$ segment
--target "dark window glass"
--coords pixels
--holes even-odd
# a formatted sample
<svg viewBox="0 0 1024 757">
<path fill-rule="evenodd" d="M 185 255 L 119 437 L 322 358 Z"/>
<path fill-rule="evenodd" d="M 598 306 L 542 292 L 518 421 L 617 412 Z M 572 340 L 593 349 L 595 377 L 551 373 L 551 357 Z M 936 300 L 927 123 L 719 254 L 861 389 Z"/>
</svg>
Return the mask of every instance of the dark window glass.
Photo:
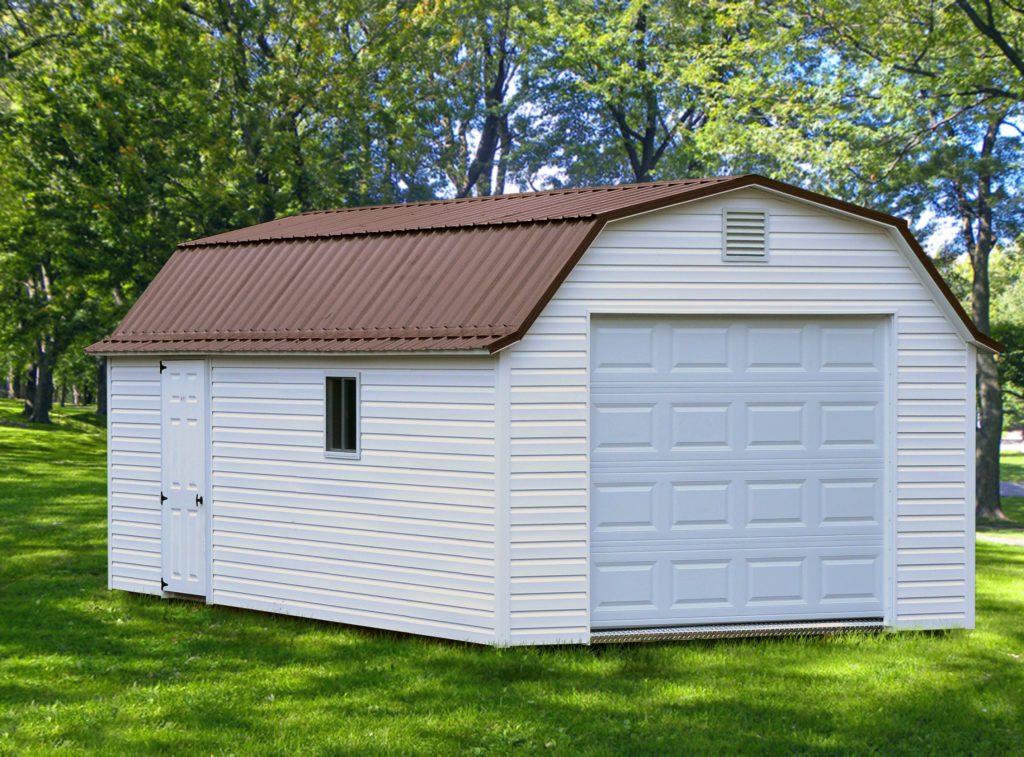
<svg viewBox="0 0 1024 757">
<path fill-rule="evenodd" d="M 328 377 L 326 381 L 326 401 L 327 415 L 326 424 L 327 430 L 326 447 L 327 451 L 357 453 L 357 414 L 358 410 L 357 383 L 355 377 Z"/>
</svg>

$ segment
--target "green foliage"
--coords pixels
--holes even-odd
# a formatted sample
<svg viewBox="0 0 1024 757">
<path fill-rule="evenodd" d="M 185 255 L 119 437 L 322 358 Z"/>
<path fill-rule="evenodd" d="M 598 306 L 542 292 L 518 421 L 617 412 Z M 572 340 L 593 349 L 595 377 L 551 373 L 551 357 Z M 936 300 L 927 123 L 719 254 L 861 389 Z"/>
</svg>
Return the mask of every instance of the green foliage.
<svg viewBox="0 0 1024 757">
<path fill-rule="evenodd" d="M 990 271 L 992 294 L 992 333 L 1006 348 L 998 361 L 1004 396 L 1005 429 L 1024 428 L 1024 247 L 1018 245 L 1008 250 L 994 252 L 990 262 Z M 966 259 L 943 258 L 940 263 L 943 276 L 965 307 L 970 309 L 971 265 Z"/>
<path fill-rule="evenodd" d="M 433 754 L 553 753 L 594 755 L 700 753 L 776 754 L 782 752 L 919 754 L 1016 752 L 1024 739 L 1024 721 L 1018 717 L 1023 680 L 1024 549 L 985 542 L 978 543 L 978 631 L 719 641 L 617 646 L 491 649 L 286 617 L 107 591 L 103 426 L 85 411 L 56 412 L 54 427 L 21 426 L 13 403 L 0 400 L 0 604 L 0 752 L 5 754 L 100 753 L 280 754 L 284 753 Z"/>
<path fill-rule="evenodd" d="M 1003 343 L 1006 349 L 1000 360 L 1000 373 L 1003 380 L 1005 421 L 1006 428 L 1024 428 L 1024 247 L 1019 246 L 1011 252 L 993 257 L 991 273 L 993 297 L 993 335 Z"/>
<path fill-rule="evenodd" d="M 752 35 L 758 23 L 739 24 L 723 12 L 730 4 L 698 2 L 620 2 L 613 0 L 560 0 L 546 5 L 546 12 L 532 30 L 537 55 L 523 82 L 533 93 L 535 107 L 522 115 L 518 129 L 525 135 L 521 174 L 525 179 L 546 167 L 557 167 L 569 186 L 617 182 L 625 175 L 633 181 L 715 174 L 727 165 L 719 144 L 709 145 L 699 137 L 709 125 L 715 91 L 736 74 L 741 63 L 726 53 L 730 39 Z M 543 116 L 539 126 L 533 122 L 538 112 Z"/>
<path fill-rule="evenodd" d="M 1022 68 L 1012 55 L 1024 29 L 1024 13 L 1007 4 L 994 4 L 992 22 L 970 17 L 971 2 L 938 3 L 729 0 L 556 0 L 546 3 L 505 0 L 286 0 L 254 3 L 246 0 L 41 0 L 0 6 L 0 360 L 21 371 L 34 364 L 56 367 L 62 355 L 106 334 L 137 298 L 178 242 L 312 208 L 500 192 L 507 186 L 541 188 L 755 170 L 908 216 L 926 235 L 937 220 L 959 224 L 943 257 L 970 251 L 978 267 L 988 266 L 974 251 L 996 240 L 1008 249 L 1020 226 Z"/>
</svg>

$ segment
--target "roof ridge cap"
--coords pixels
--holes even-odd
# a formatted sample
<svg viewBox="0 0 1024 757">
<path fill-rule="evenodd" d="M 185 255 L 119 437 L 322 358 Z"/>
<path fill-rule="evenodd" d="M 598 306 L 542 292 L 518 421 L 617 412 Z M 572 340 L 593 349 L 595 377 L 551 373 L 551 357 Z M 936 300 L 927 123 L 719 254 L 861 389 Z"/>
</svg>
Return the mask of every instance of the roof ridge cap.
<svg viewBox="0 0 1024 757">
<path fill-rule="evenodd" d="M 383 235 L 415 234 L 443 230 L 476 229 L 538 223 L 564 223 L 599 218 L 606 215 L 606 210 L 582 210 L 575 213 L 551 217 L 545 215 L 516 218 L 497 218 L 453 223 L 439 219 L 430 223 L 402 228 L 354 229 L 321 233 L 304 233 L 288 232 L 270 233 L 265 236 L 250 236 L 227 240 L 207 241 L 231 232 L 226 232 L 180 243 L 177 248 L 182 249 L 304 240 L 356 238 Z M 344 214 L 366 211 L 435 206 L 517 199 L 525 197 L 550 197 L 612 192 L 622 190 L 651 190 L 661 188 L 696 188 L 744 179 L 757 178 L 757 174 L 732 175 L 596 186 L 463 198 L 382 205 L 309 211 L 275 220 L 279 221 L 313 215 Z"/>
<path fill-rule="evenodd" d="M 354 237 L 413 235 L 427 232 L 452 231 L 519 225 L 568 223 L 592 220 L 602 214 L 594 210 L 575 215 L 552 218 L 542 217 L 538 218 L 500 219 L 468 223 L 448 224 L 440 223 L 435 225 L 396 229 L 372 230 L 361 230 L 315 234 L 308 233 L 245 238 L 219 241 L 190 240 L 178 244 L 176 249 L 185 249 L 293 241 L 339 239 Z"/>
<path fill-rule="evenodd" d="M 304 211 L 284 218 L 291 218 L 312 215 L 355 212 L 364 211 L 470 203 L 534 197 L 629 189 L 649 188 L 679 185 L 710 183 L 740 178 L 751 174 L 730 174 L 732 175 L 658 180 L 658 181 L 597 185 L 506 193 L 471 197 L 441 198 L 408 202 L 353 206 Z"/>
</svg>

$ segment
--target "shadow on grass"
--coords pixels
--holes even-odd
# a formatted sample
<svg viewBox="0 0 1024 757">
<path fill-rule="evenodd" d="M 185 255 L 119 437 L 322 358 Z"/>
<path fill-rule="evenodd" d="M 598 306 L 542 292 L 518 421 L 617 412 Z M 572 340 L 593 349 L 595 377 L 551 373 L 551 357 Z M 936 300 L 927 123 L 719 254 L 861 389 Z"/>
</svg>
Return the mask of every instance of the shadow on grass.
<svg viewBox="0 0 1024 757">
<path fill-rule="evenodd" d="M 10 734 L 12 748 L 96 750 L 111 753 L 181 752 L 401 754 L 547 752 L 601 754 L 742 753 L 1011 753 L 1024 740 L 1024 666 L 1012 656 L 1024 652 L 1024 550 L 978 545 L 980 632 L 930 632 L 829 638 L 734 640 L 613 646 L 494 649 L 106 590 L 106 540 L 102 438 L 66 428 L 39 435 L 39 429 L 0 429 L 0 608 L 0 733 Z"/>
</svg>

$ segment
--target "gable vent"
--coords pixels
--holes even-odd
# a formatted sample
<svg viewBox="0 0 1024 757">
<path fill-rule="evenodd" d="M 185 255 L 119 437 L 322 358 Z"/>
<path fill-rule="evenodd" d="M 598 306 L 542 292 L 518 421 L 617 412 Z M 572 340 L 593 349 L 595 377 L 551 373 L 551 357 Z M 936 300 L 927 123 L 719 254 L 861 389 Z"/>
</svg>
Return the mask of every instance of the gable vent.
<svg viewBox="0 0 1024 757">
<path fill-rule="evenodd" d="M 724 210 L 723 259 L 729 261 L 746 261 L 751 262 L 767 260 L 767 212 L 758 210 L 730 210 Z"/>
</svg>

